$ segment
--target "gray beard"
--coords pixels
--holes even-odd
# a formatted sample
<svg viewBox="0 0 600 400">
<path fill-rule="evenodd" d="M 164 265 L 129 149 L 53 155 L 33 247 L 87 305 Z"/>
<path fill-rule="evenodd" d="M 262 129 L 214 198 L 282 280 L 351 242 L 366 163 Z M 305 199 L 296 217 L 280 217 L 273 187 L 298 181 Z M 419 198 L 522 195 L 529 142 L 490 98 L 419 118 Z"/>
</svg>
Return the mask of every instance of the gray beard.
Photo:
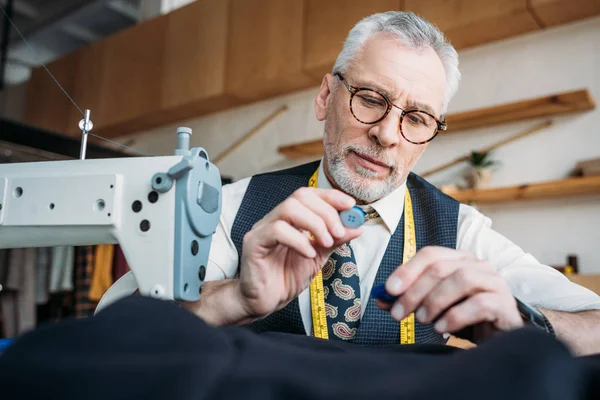
<svg viewBox="0 0 600 400">
<path fill-rule="evenodd" d="M 376 201 L 386 196 L 396 189 L 401 184 L 398 174 L 398 169 L 393 167 L 389 176 L 382 181 L 371 179 L 377 177 L 377 173 L 361 166 L 356 166 L 356 171 L 350 170 L 344 161 L 350 152 L 353 151 L 379 159 L 386 159 L 382 152 L 372 148 L 362 148 L 352 145 L 345 148 L 340 152 L 336 152 L 332 150 L 332 145 L 325 143 L 325 155 L 330 174 L 336 185 L 343 191 L 353 197 L 368 204 Z"/>
</svg>

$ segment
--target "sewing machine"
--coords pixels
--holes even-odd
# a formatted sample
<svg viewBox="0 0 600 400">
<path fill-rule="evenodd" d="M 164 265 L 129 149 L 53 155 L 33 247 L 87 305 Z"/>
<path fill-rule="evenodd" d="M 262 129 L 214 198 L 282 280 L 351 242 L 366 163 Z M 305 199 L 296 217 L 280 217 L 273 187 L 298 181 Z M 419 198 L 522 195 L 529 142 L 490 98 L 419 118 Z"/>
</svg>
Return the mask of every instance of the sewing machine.
<svg viewBox="0 0 600 400">
<path fill-rule="evenodd" d="M 221 210 L 221 178 L 219 169 L 210 162 L 207 152 L 201 148 L 189 148 L 191 129 L 182 127 L 177 130 L 177 148 L 172 156 L 85 160 L 86 133 L 92 128 L 82 119 L 84 133 L 81 160 L 0 164 L 0 248 L 40 247 L 66 245 L 120 244 L 132 273 L 124 276 L 106 292 L 97 310 L 131 293 L 131 279 L 141 294 L 169 300 L 196 301 L 205 278 L 212 235 L 216 230 Z M 89 122 L 89 111 L 85 119 Z"/>
</svg>

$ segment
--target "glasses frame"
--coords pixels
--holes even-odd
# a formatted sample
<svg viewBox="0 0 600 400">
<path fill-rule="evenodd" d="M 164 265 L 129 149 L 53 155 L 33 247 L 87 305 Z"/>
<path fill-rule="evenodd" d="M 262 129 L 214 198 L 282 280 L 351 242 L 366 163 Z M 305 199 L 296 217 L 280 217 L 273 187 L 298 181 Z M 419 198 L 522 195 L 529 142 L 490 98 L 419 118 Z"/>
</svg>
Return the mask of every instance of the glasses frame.
<svg viewBox="0 0 600 400">
<path fill-rule="evenodd" d="M 425 111 L 418 109 L 405 110 L 392 103 L 385 95 L 376 89 L 364 87 L 355 87 L 349 84 L 343 76 L 338 72 L 334 75 L 338 77 L 345 87 L 351 94 L 349 104 L 350 112 L 356 120 L 364 124 L 370 124 L 368 125 L 376 124 L 385 119 L 393 107 L 394 107 L 401 111 L 399 125 L 399 130 L 403 138 L 410 143 L 418 145 L 426 144 L 434 139 L 440 131 L 447 131 L 447 124 L 443 115 L 440 120 L 433 115 Z M 372 91 L 380 95 L 385 101 L 388 107 L 382 117 L 375 121 L 371 122 L 366 122 L 359 119 L 354 113 L 352 106 L 352 102 L 355 94 L 362 90 L 367 90 Z M 403 133 L 402 128 L 403 118 L 408 114 L 413 113 L 414 112 L 421 112 L 431 117 L 436 121 L 437 127 L 432 137 L 424 141 L 418 142 L 409 140 Z"/>
</svg>

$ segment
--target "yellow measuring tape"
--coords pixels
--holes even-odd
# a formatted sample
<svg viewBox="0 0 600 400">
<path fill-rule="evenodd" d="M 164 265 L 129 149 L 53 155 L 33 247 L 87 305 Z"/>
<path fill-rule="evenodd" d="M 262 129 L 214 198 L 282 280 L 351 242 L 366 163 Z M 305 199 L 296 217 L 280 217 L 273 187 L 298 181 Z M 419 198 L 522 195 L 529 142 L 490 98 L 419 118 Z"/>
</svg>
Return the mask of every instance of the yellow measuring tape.
<svg viewBox="0 0 600 400">
<path fill-rule="evenodd" d="M 322 339 L 328 339 L 327 317 L 326 316 L 322 273 L 320 270 L 310 286 L 310 295 L 313 330 L 313 335 Z M 404 213 L 404 235 L 403 264 L 410 260 L 416 253 L 416 237 L 414 219 L 411 197 L 407 187 L 405 198 Z M 415 343 L 415 329 L 414 314 L 412 313 L 400 322 L 400 344 L 411 344 Z M 318 187 L 318 169 L 311 177 L 309 181 L 309 187 Z"/>
</svg>

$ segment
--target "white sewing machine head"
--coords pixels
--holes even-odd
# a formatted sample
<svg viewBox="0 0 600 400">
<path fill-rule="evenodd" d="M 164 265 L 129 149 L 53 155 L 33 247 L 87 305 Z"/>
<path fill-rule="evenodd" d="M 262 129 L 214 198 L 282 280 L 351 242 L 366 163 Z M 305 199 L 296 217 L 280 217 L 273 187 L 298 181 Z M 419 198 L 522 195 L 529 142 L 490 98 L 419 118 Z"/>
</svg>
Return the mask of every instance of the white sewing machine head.
<svg viewBox="0 0 600 400">
<path fill-rule="evenodd" d="M 211 163 L 205 150 L 201 148 L 189 149 L 190 128 L 178 128 L 178 147 L 173 156 L 78 160 L 4 164 L 0 164 L 0 248 L 38 247 L 66 245 L 120 244 L 141 294 L 170 300 L 197 301 L 205 278 L 212 235 L 216 230 L 221 210 L 221 178 L 219 169 Z M 101 303 L 102 307 L 127 294 L 118 290 L 118 281 L 106 294 Z"/>
</svg>

